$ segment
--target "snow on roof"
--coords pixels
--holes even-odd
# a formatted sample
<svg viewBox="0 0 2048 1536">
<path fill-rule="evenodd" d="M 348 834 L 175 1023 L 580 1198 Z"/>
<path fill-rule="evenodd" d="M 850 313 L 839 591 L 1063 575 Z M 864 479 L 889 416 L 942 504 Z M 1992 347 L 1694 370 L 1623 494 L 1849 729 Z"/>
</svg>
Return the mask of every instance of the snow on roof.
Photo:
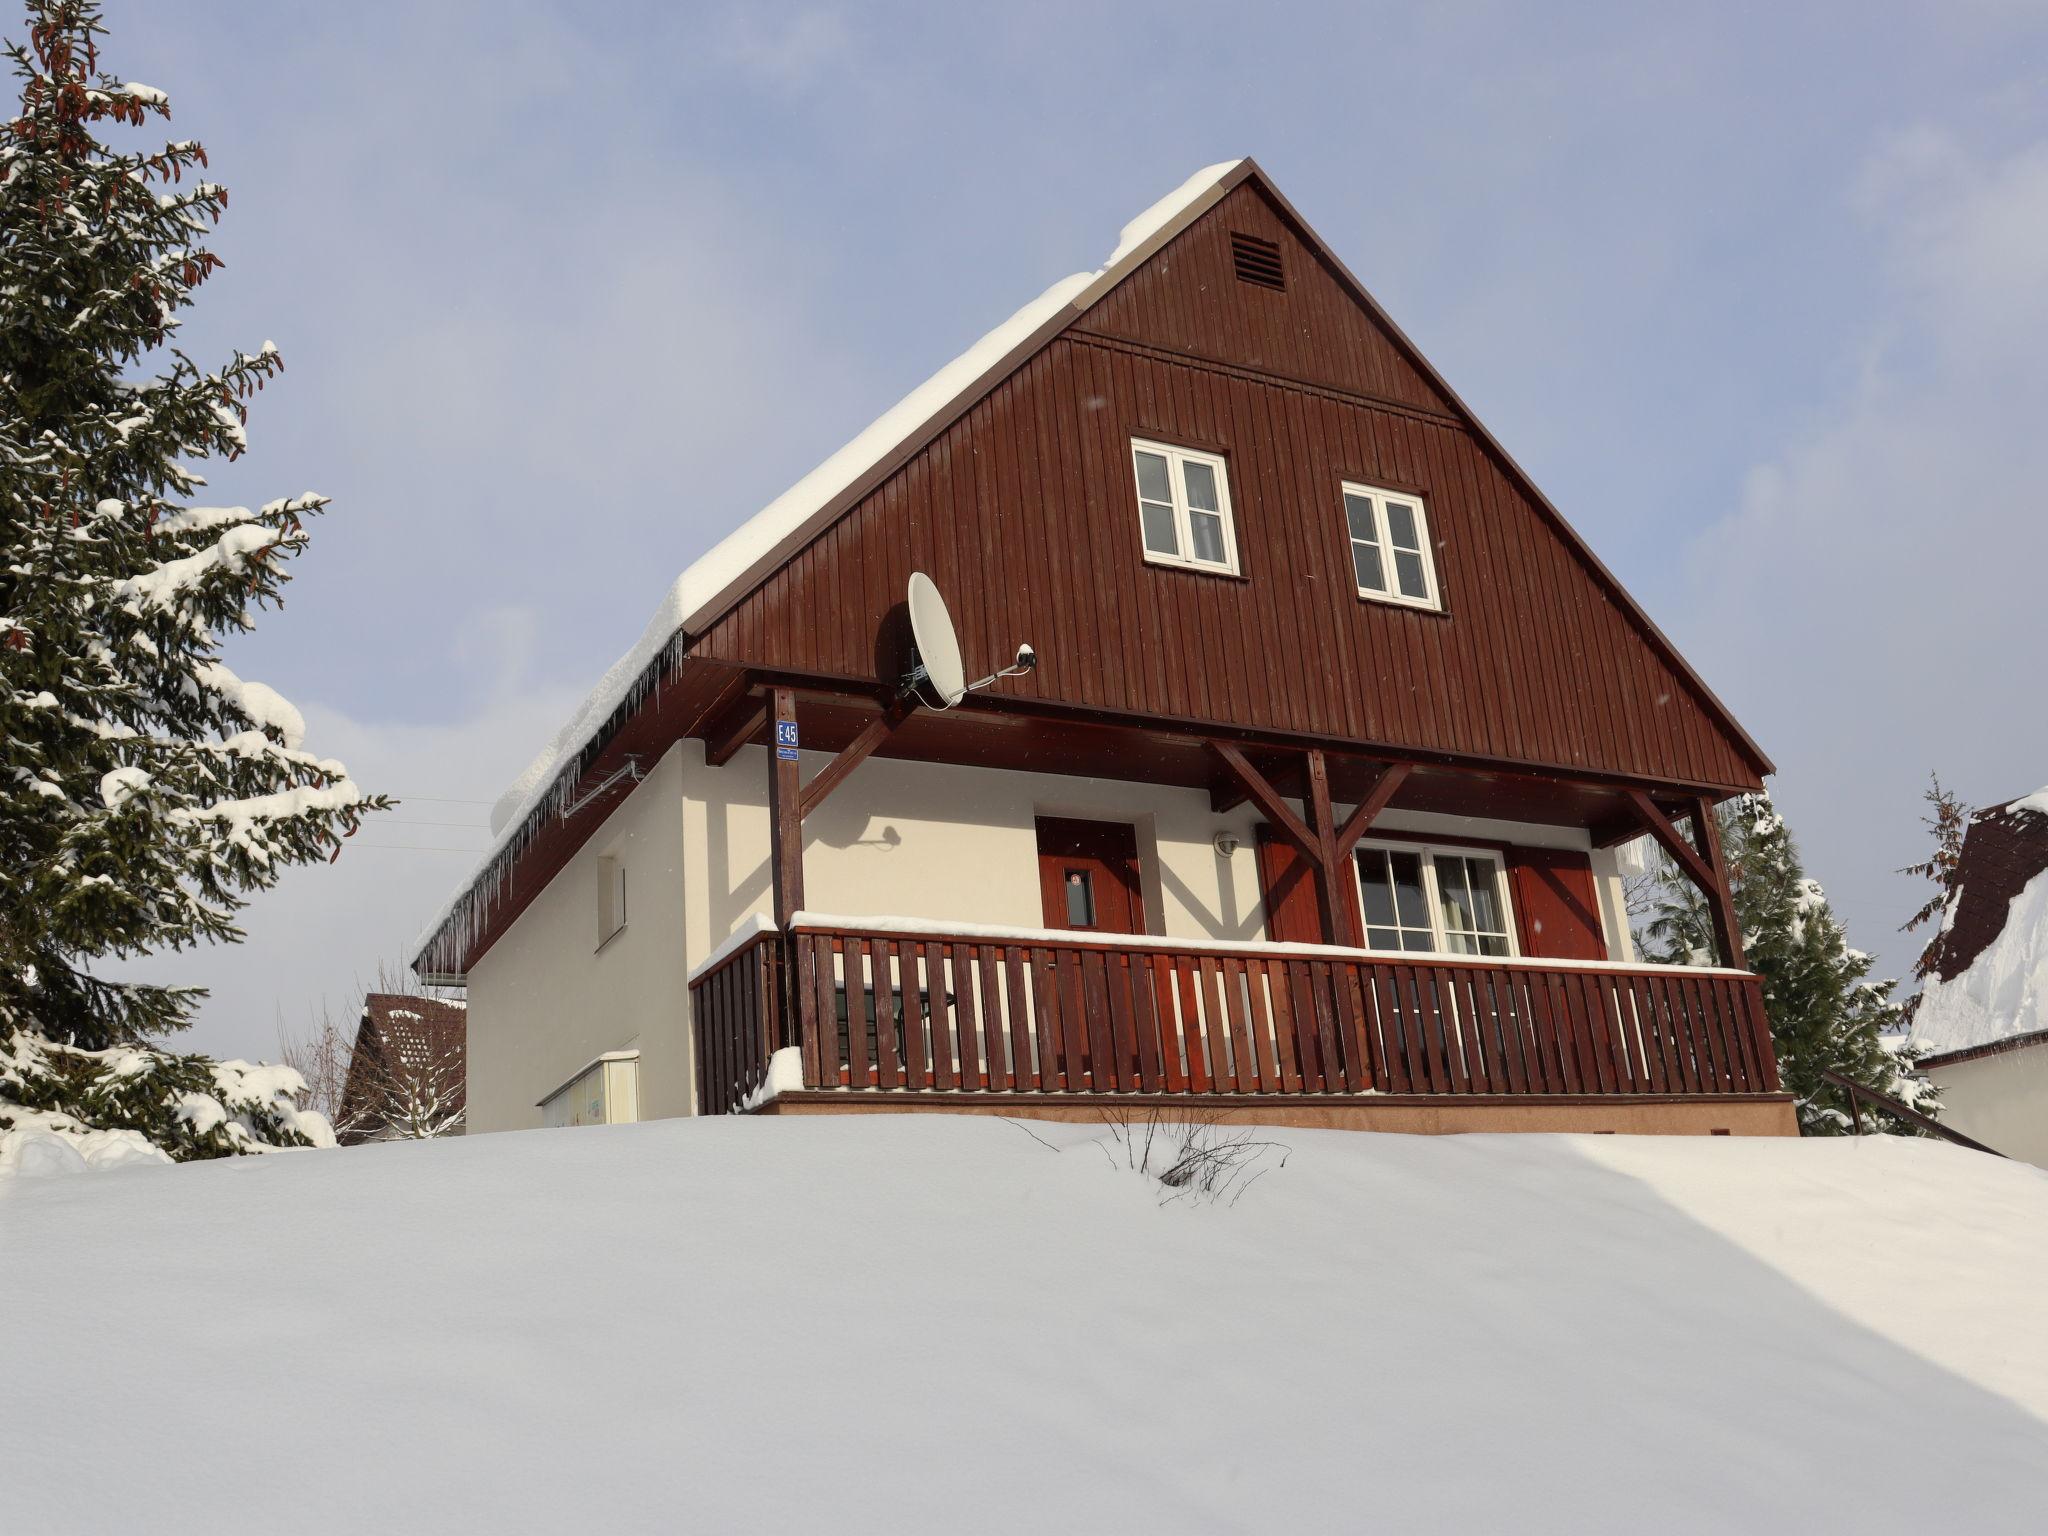
<svg viewBox="0 0 2048 1536">
<path fill-rule="evenodd" d="M 1958 885 L 1943 916 L 1933 974 L 1924 985 L 1913 1019 L 1912 1040 L 1935 1057 L 2048 1030 L 2048 787 L 2007 803 L 1982 810 L 1972 818 L 1962 853 Z"/>
<path fill-rule="evenodd" d="M 413 946 L 416 957 L 434 946 L 467 894 L 483 885 L 494 895 L 508 861 L 530 838 L 535 814 L 559 809 L 573 788 L 584 750 L 621 708 L 633 706 L 651 687 L 650 676 L 679 633 L 742 581 L 826 507 L 1063 310 L 1078 312 L 1095 302 L 1158 235 L 1192 213 L 1242 161 L 1208 165 L 1124 226 L 1116 246 L 1100 269 L 1063 278 L 974 343 L 804 477 L 715 545 L 679 575 L 635 643 L 603 676 L 560 730 L 500 797 L 491 815 L 492 842 L 476 868 L 431 920 Z M 460 934 L 454 947 L 466 948 L 470 934 Z"/>
</svg>

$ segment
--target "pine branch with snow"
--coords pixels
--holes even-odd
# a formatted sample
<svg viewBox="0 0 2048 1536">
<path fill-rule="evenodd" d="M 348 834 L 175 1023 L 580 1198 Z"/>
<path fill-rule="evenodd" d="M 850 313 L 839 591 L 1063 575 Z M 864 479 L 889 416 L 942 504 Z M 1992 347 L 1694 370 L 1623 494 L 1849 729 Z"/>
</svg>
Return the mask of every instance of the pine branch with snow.
<svg viewBox="0 0 2048 1536">
<path fill-rule="evenodd" d="M 202 242 L 227 205 L 227 189 L 205 179 L 206 151 L 191 140 L 127 151 L 100 142 L 101 128 L 138 128 L 170 114 L 165 94 L 99 68 L 100 9 L 88 0 L 31 0 L 27 42 L 6 47 L 21 85 L 21 107 L 0 138 L 0 869 L 0 1033 L 23 1029 L 94 1049 L 183 1026 L 199 994 L 192 989 L 113 983 L 91 974 L 95 960 L 239 939 L 235 912 L 288 865 L 332 858 L 366 812 L 389 802 L 365 797 L 340 763 L 306 751 L 300 714 L 268 687 L 239 678 L 220 659 L 222 639 L 251 629 L 257 611 L 280 602 L 287 561 L 306 547 L 306 521 L 328 503 L 311 491 L 251 509 L 191 504 L 204 479 L 193 464 L 243 452 L 248 403 L 284 366 L 271 343 L 205 370 L 171 343 L 182 311 L 221 262 Z"/>
<path fill-rule="evenodd" d="M 188 1161 L 295 1147 L 332 1147 L 336 1138 L 325 1117 L 299 1104 L 306 1084 L 291 1068 L 178 1054 L 135 1044 L 90 1051 L 20 1031 L 0 1038 L 0 1173 L 15 1168 L 59 1168 L 67 1163 L 101 1167 L 130 1162 Z"/>
</svg>

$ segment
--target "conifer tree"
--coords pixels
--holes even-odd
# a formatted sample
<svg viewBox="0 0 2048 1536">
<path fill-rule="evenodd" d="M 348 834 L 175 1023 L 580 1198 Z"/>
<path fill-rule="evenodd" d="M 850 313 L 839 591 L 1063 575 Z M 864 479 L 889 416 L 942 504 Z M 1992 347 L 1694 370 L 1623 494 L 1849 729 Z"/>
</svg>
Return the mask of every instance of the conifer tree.
<svg viewBox="0 0 2048 1536">
<path fill-rule="evenodd" d="M 1943 787 L 1937 774 L 1930 773 L 1930 787 L 1922 796 L 1932 811 L 1920 819 L 1935 839 L 1935 848 L 1928 858 L 1898 871 L 1932 880 L 1937 889 L 1901 927 L 1900 932 L 1910 932 L 1942 916 L 1958 888 L 1963 844 L 1968 827 L 1970 810 L 1959 798 Z M 1937 928 L 1916 959 L 1912 977 L 1923 984 L 1933 972 L 1935 954 L 1941 930 Z M 1918 993 L 1904 1007 L 1909 1021 L 1920 1000 Z"/>
<path fill-rule="evenodd" d="M 305 751 L 300 714 L 269 688 L 238 678 L 221 660 L 221 642 L 280 599 L 285 562 L 306 545 L 305 523 L 327 500 L 308 492 L 252 510 L 191 504 L 204 481 L 193 464 L 242 453 L 248 402 L 284 365 L 271 344 L 203 369 L 173 343 L 181 312 L 222 262 L 203 243 L 228 203 L 196 141 L 118 150 L 98 136 L 170 117 L 165 94 L 100 68 L 100 8 L 89 0 L 29 0 L 26 41 L 6 46 L 22 91 L 19 111 L 0 136 L 0 1038 L 21 1029 L 84 1049 L 139 1039 L 187 1024 L 198 990 L 113 982 L 91 971 L 101 959 L 238 939 L 235 912 L 288 865 L 333 857 L 364 811 L 389 803 L 364 798 L 341 764 Z"/>
<path fill-rule="evenodd" d="M 1932 1116 L 1936 1111 L 1932 1088 L 1910 1076 L 1914 1052 L 1900 1041 L 1890 1048 L 1881 1037 L 1901 1031 L 1905 1015 L 1892 996 L 1895 980 L 1869 980 L 1873 957 L 1850 946 L 1820 884 L 1806 875 L 1790 832 L 1765 793 L 1728 802 L 1716 812 L 1748 965 L 1759 977 L 1785 1089 L 1797 1098 L 1803 1130 L 1829 1134 L 1849 1127 L 1840 1093 L 1818 1075 L 1828 1069 Z M 1702 892 L 1674 868 L 1661 872 L 1662 912 L 1647 930 L 1661 960 L 1695 964 L 1716 953 L 1711 914 Z M 1885 1129 L 1914 1134 L 1908 1123 L 1882 1116 Z"/>
</svg>

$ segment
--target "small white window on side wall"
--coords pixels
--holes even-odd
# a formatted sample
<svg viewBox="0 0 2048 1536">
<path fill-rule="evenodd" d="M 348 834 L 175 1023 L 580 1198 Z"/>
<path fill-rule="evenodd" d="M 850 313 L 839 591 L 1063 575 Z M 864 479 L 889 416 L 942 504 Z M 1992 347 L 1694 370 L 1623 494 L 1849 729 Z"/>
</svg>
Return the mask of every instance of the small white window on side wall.
<svg viewBox="0 0 2048 1536">
<path fill-rule="evenodd" d="M 1146 562 L 1225 574 L 1239 573 L 1226 460 L 1215 454 L 1134 438 L 1131 444 L 1142 548 Z"/>
<path fill-rule="evenodd" d="M 627 877 L 625 862 L 614 854 L 598 858 L 598 946 L 602 946 L 624 929 L 627 921 Z"/>
<path fill-rule="evenodd" d="M 1421 495 L 1346 482 L 1341 486 L 1350 551 L 1358 594 L 1362 598 L 1434 610 L 1442 608 L 1426 509 Z"/>
<path fill-rule="evenodd" d="M 637 1085 L 638 1051 L 622 1051 L 603 1054 L 539 1103 L 543 1113 L 543 1125 L 550 1128 L 585 1125 L 630 1123 L 638 1120 Z"/>
</svg>

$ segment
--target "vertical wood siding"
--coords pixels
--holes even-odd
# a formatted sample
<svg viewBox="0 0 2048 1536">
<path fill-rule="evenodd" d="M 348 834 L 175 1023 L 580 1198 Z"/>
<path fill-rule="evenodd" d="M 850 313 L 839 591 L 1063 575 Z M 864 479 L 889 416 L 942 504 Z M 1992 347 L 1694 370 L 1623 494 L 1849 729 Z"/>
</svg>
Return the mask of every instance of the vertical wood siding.
<svg viewBox="0 0 2048 1536">
<path fill-rule="evenodd" d="M 876 678 L 876 631 L 915 568 L 929 572 L 950 598 L 970 670 L 993 669 L 1024 639 L 1038 647 L 1041 669 L 1005 690 L 1089 708 L 1733 789 L 1757 786 L 1759 762 L 1664 649 L 1374 316 L 1359 305 L 1259 187 L 1248 181 L 1196 221 L 699 637 L 699 655 L 782 670 L 864 680 Z M 1242 580 L 1145 563 L 1128 455 L 1133 435 L 1220 452 L 1227 459 Z M 1445 612 L 1432 614 L 1356 596 L 1339 485 L 1351 478 L 1425 494 Z M 1229 247 L 1233 230 L 1277 242 L 1287 277 L 1285 292 L 1237 281 Z"/>
<path fill-rule="evenodd" d="M 915 568 L 928 571 L 949 596 L 970 670 L 994 667 L 1023 639 L 1038 647 L 1040 670 L 1005 689 L 1086 707 L 1730 788 L 1756 784 L 1753 764 L 1694 689 L 1470 432 L 1455 421 L 1163 356 L 1122 341 L 1071 331 L 1041 352 L 709 630 L 695 650 L 707 657 L 823 676 L 874 678 L 876 633 Z M 1219 451 L 1228 461 L 1242 579 L 1146 564 L 1127 454 L 1134 434 Z M 1357 598 L 1338 483 L 1347 478 L 1389 483 L 1426 494 L 1445 611 L 1439 615 Z"/>
<path fill-rule="evenodd" d="M 1255 183 L 1240 185 L 1087 313 L 1083 323 L 1092 330 L 1302 381 L 1325 385 L 1448 414 L 1456 409 L 1305 243 Z M 1278 245 L 1282 253 L 1286 289 L 1276 292 L 1237 280 L 1229 242 L 1232 232 L 1251 233 Z"/>
</svg>

